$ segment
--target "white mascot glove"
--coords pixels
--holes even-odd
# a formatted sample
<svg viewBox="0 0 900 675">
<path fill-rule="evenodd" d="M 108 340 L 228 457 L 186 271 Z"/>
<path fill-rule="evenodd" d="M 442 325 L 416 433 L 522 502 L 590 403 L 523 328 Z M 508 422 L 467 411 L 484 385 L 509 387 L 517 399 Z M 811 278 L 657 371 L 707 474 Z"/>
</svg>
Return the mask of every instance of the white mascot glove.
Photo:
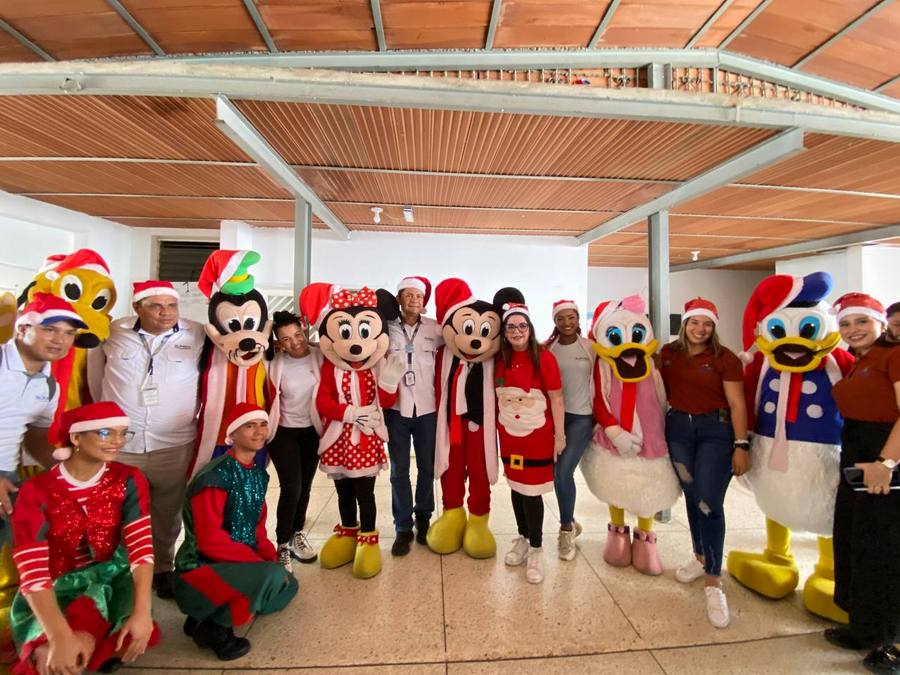
<svg viewBox="0 0 900 675">
<path fill-rule="evenodd" d="M 395 393 L 402 378 L 405 371 L 405 364 L 402 356 L 398 353 L 391 353 L 385 360 L 381 367 L 378 377 L 378 386 L 389 393 Z"/>
<path fill-rule="evenodd" d="M 375 404 L 359 407 L 360 415 L 356 424 L 364 435 L 370 436 L 374 433 L 374 429 L 381 425 L 382 421 L 382 416 L 381 412 Z"/>
<path fill-rule="evenodd" d="M 630 458 L 639 454 L 642 449 L 642 442 L 639 438 L 617 425 L 612 425 L 604 429 L 607 436 L 622 457 Z"/>
</svg>

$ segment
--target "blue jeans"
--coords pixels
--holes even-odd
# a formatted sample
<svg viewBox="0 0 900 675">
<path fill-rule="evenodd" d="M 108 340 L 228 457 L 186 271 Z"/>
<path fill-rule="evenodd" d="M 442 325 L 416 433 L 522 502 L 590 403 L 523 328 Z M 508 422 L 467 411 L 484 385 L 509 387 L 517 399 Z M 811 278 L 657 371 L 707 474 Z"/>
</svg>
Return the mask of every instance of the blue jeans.
<svg viewBox="0 0 900 675">
<path fill-rule="evenodd" d="M 693 415 L 669 409 L 666 419 L 666 438 L 672 462 L 684 493 L 694 552 L 704 557 L 706 575 L 720 576 L 723 557 L 725 529 L 724 498 L 732 476 L 733 430 L 730 422 L 720 421 L 718 413 Z"/>
<path fill-rule="evenodd" d="M 571 525 L 574 519 L 574 510 L 576 498 L 576 487 L 574 479 L 574 472 L 585 451 L 591 440 L 593 429 L 593 416 L 589 414 L 584 415 L 565 412 L 564 425 L 567 443 L 563 452 L 557 459 L 554 469 L 554 487 L 560 511 L 560 524 L 564 526 Z"/>
<path fill-rule="evenodd" d="M 390 477 L 392 488 L 392 511 L 396 532 L 411 532 L 413 527 L 413 513 L 417 520 L 429 521 L 434 510 L 434 462 L 436 427 L 436 412 L 410 418 L 403 417 L 398 411 L 388 409 L 384 411 L 389 435 L 388 448 L 390 460 Z M 409 473 L 410 469 L 410 440 L 412 436 L 418 475 L 415 493 L 415 507 L 413 503 L 413 497 Z"/>
</svg>

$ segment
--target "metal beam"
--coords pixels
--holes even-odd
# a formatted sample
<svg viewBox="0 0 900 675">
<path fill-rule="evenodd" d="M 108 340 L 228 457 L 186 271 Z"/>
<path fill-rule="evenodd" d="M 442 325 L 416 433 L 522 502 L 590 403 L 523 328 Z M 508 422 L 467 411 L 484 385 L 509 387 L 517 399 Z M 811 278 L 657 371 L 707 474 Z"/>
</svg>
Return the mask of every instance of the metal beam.
<svg viewBox="0 0 900 675">
<path fill-rule="evenodd" d="M 584 233 L 578 237 L 579 244 L 586 244 L 596 239 L 621 230 L 659 211 L 668 210 L 687 200 L 700 196 L 804 150 L 803 140 L 804 134 L 802 130 L 794 128 L 783 132 L 729 159 L 715 167 L 685 182 L 678 187 L 640 206 L 634 208 Z"/>
<path fill-rule="evenodd" d="M 145 43 L 157 56 L 165 56 L 166 54 L 145 28 L 141 25 L 121 3 L 119 0 L 106 0 L 107 4 L 118 14 Z"/>
<path fill-rule="evenodd" d="M 900 224 L 887 226 L 819 239 L 758 250 L 678 265 L 672 268 L 673 272 L 728 266 L 821 251 L 830 249 L 900 237 Z"/>
<path fill-rule="evenodd" d="M 655 330 L 656 336 L 663 345 L 668 342 L 669 332 L 670 281 L 669 274 L 669 213 L 664 210 L 651 214 L 648 218 L 648 271 L 650 291 L 649 298 L 651 323 Z"/>
<path fill-rule="evenodd" d="M 497 27 L 498 27 L 502 11 L 502 0 L 493 0 L 491 14 L 486 36 L 485 45 L 484 50 L 492 50 L 495 38 Z"/>
<path fill-rule="evenodd" d="M 380 0 L 370 0 L 370 4 L 379 52 L 383 52 L 387 49 L 380 4 Z"/>
<path fill-rule="evenodd" d="M 900 82 L 900 73 L 898 75 L 889 79 L 875 87 L 872 91 L 879 92 L 890 87 L 899 82 Z"/>
<path fill-rule="evenodd" d="M 6 21 L 0 18 L 0 29 L 1 29 L 16 40 L 21 44 L 29 49 L 46 61 L 51 62 L 56 60 L 38 45 Z"/>
<path fill-rule="evenodd" d="M 312 219 L 311 205 L 306 200 L 299 198 L 295 202 L 294 245 L 293 290 L 293 299 L 295 310 L 299 315 L 298 299 L 301 290 L 310 283 L 311 267 Z"/>
<path fill-rule="evenodd" d="M 254 0 L 243 0 L 245 7 L 253 22 L 257 30 L 267 47 L 270 53 L 278 53 L 279 50 L 268 30 L 267 26 L 256 5 Z"/>
<path fill-rule="evenodd" d="M 694 46 L 702 37 L 707 31 L 720 17 L 728 8 L 732 4 L 734 0 L 724 0 L 710 17 L 706 21 L 694 34 L 689 40 L 685 46 L 686 50 L 694 47 Z"/>
<path fill-rule="evenodd" d="M 762 0 L 759 4 L 718 46 L 719 49 L 724 49 L 741 33 L 771 4 L 772 0 Z"/>
<path fill-rule="evenodd" d="M 893 2 L 893 0 L 882 0 L 854 20 L 801 58 L 790 67 L 795 68 L 801 68 L 812 59 L 840 39 L 854 30 L 863 23 L 881 10 L 885 8 Z"/>
<path fill-rule="evenodd" d="M 271 146 L 234 105 L 225 96 L 216 96 L 216 126 L 248 155 L 254 159 L 273 180 L 291 192 L 296 199 L 304 199 L 310 203 L 313 211 L 320 219 L 340 236 L 345 239 L 349 239 L 349 230 L 328 207 Z"/>
<path fill-rule="evenodd" d="M 615 13 L 621 1 L 622 0 L 611 0 L 603 16 L 587 46 L 588 49 L 595 49 L 597 43 L 605 32 Z"/>
</svg>

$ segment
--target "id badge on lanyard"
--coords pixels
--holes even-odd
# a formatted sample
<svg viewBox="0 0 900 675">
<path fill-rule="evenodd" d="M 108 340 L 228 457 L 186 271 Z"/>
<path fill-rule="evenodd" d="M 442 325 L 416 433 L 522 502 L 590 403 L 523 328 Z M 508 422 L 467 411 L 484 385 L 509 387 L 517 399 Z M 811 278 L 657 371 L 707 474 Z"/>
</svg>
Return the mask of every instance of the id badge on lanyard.
<svg viewBox="0 0 900 675">
<path fill-rule="evenodd" d="M 154 361 L 156 357 L 162 350 L 170 337 L 170 334 L 164 337 L 159 347 L 154 351 L 151 350 L 143 334 L 140 334 L 141 341 L 149 357 L 147 372 L 140 388 L 140 393 L 141 405 L 144 407 L 151 407 L 159 405 L 160 401 L 160 395 L 159 386 L 153 381 L 154 371 Z"/>
<path fill-rule="evenodd" d="M 421 324 L 417 324 L 411 337 L 407 336 L 405 327 L 402 328 L 404 336 L 406 339 L 405 351 L 407 358 L 407 369 L 403 376 L 403 382 L 406 387 L 413 387 L 416 382 L 415 372 L 412 369 L 412 360 L 415 349 L 414 341 Z"/>
</svg>

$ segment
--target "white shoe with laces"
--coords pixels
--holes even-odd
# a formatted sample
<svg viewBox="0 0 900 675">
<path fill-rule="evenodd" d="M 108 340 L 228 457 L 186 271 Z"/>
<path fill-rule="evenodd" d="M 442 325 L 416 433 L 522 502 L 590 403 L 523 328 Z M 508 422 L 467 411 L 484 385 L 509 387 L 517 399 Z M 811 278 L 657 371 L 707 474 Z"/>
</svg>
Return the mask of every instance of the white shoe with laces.
<svg viewBox="0 0 900 675">
<path fill-rule="evenodd" d="M 529 547 L 528 541 L 523 536 L 519 536 L 512 540 L 513 542 L 513 548 L 507 552 L 504 560 L 506 565 L 513 566 L 517 566 L 521 565 L 525 562 L 528 555 Z"/>
<path fill-rule="evenodd" d="M 695 558 L 692 559 L 677 569 L 675 575 L 677 581 L 686 584 L 690 583 L 705 575 L 705 567 Z"/>
<path fill-rule="evenodd" d="M 279 564 L 283 566 L 287 572 L 292 574 L 293 572 L 291 553 L 289 545 L 285 543 L 286 544 L 279 544 L 277 551 Z"/>
<path fill-rule="evenodd" d="M 292 555 L 300 562 L 306 564 L 312 563 L 316 561 L 318 556 L 316 550 L 309 542 L 302 530 L 294 533 L 291 543 Z"/>
<path fill-rule="evenodd" d="M 544 578 L 544 573 L 542 557 L 542 548 L 538 548 L 530 547 L 528 553 L 528 559 L 526 573 L 526 578 L 529 583 L 536 584 L 541 583 Z"/>
<path fill-rule="evenodd" d="M 582 532 L 582 527 L 577 521 L 573 521 L 571 530 L 560 529 L 558 539 L 558 554 L 560 559 L 567 561 L 573 560 L 577 551 L 575 540 Z"/>
<path fill-rule="evenodd" d="M 708 619 L 713 626 L 720 629 L 728 627 L 730 620 L 730 616 L 726 597 L 722 588 L 707 586 L 705 589 Z"/>
</svg>

